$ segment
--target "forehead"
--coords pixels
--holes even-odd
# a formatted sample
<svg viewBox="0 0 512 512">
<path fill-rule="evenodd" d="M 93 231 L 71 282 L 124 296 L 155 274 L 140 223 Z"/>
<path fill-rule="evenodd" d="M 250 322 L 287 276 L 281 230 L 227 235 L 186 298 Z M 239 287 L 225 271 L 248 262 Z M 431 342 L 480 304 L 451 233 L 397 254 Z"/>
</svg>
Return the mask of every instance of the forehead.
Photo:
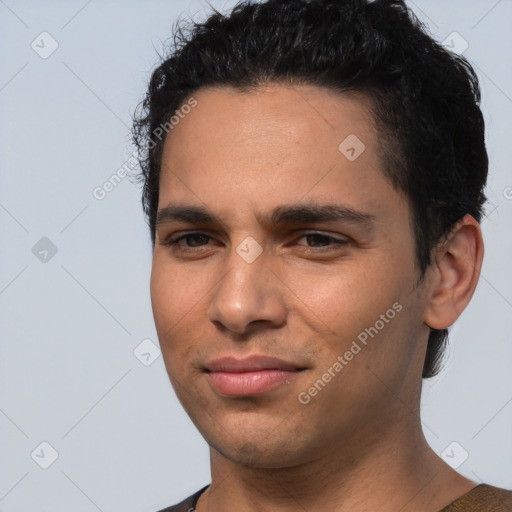
<svg viewBox="0 0 512 512">
<path fill-rule="evenodd" d="M 178 127 L 174 128 L 166 139 L 165 148 L 177 150 L 184 142 L 197 145 L 196 149 L 218 146 L 233 149 L 240 147 L 247 151 L 249 141 L 254 145 L 269 145 L 273 143 L 280 147 L 293 143 L 320 151 L 325 150 L 329 144 L 334 144 L 334 149 L 338 149 L 338 144 L 349 135 L 358 132 L 358 136 L 370 143 L 375 136 L 371 121 L 370 104 L 371 100 L 362 94 L 341 94 L 316 86 L 271 84 L 248 90 L 241 90 L 226 86 L 202 88 L 193 95 L 198 105 L 186 115 L 182 116 Z M 193 155 L 187 152 L 188 158 Z"/>
<path fill-rule="evenodd" d="M 198 90 L 193 96 L 197 103 L 168 134 L 165 141 L 161 170 L 159 206 L 178 200 L 196 204 L 207 203 L 209 207 L 220 212 L 252 205 L 268 210 L 275 204 L 288 204 L 294 201 L 341 202 L 350 207 L 364 207 L 378 213 L 386 201 L 396 199 L 396 194 L 384 177 L 377 148 L 377 134 L 373 127 L 370 111 L 370 101 L 363 96 L 348 96 L 313 86 L 287 86 L 274 84 L 247 91 L 224 87 L 211 87 Z"/>
</svg>

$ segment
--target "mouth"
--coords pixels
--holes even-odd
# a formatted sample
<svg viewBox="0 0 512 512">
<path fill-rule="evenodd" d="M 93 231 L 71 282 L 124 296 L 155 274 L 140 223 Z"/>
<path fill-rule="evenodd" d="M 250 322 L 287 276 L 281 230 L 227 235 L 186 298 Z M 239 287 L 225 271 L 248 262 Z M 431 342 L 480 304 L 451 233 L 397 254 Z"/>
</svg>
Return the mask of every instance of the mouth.
<svg viewBox="0 0 512 512">
<path fill-rule="evenodd" d="M 219 394 L 232 397 L 252 396 L 266 393 L 282 385 L 290 384 L 306 368 L 275 358 L 259 356 L 255 356 L 243 359 L 228 357 L 214 360 L 206 365 L 204 371 L 213 389 Z"/>
</svg>

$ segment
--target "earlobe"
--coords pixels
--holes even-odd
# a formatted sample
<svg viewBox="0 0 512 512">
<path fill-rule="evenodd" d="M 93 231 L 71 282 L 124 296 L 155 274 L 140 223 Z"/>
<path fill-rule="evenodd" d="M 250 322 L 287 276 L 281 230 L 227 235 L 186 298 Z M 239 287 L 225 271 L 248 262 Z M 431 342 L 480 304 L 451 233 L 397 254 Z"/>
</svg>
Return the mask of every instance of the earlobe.
<svg viewBox="0 0 512 512">
<path fill-rule="evenodd" d="M 444 329 L 453 325 L 470 301 L 476 288 L 480 274 L 484 251 L 484 247 L 480 224 L 468 213 L 455 226 L 445 240 L 436 250 L 434 257 L 434 270 L 431 277 L 424 316 L 424 323 L 434 329 Z"/>
</svg>

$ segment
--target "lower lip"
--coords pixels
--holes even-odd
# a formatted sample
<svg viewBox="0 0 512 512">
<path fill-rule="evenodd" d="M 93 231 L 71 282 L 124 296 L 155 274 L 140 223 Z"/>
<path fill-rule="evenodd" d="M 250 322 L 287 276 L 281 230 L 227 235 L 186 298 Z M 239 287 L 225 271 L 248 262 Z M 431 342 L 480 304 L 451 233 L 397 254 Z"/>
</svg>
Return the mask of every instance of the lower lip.
<svg viewBox="0 0 512 512">
<path fill-rule="evenodd" d="M 293 378 L 300 371 L 270 370 L 255 371 L 238 373 L 226 372 L 211 372 L 207 374 L 211 384 L 218 393 L 229 396 L 248 396 L 261 394 L 271 390 Z"/>
</svg>

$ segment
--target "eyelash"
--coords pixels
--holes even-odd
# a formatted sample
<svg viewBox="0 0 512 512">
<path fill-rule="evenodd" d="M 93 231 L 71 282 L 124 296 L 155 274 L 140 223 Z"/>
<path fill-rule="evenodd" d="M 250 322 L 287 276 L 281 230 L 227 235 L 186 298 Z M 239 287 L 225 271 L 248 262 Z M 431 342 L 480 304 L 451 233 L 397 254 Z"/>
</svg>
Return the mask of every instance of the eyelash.
<svg viewBox="0 0 512 512">
<path fill-rule="evenodd" d="M 198 252 L 202 250 L 201 248 L 184 248 L 178 244 L 180 241 L 189 237 L 198 236 L 208 237 L 206 238 L 210 239 L 214 238 L 201 232 L 190 232 L 174 238 L 170 238 L 160 244 L 177 250 L 180 252 Z M 315 248 L 304 246 L 306 249 L 312 249 L 316 253 L 330 252 L 337 249 L 342 246 L 348 244 L 348 240 L 337 239 L 331 236 L 315 232 L 309 232 L 301 235 L 298 239 L 308 236 L 314 236 L 334 242 L 329 248 Z"/>
</svg>

